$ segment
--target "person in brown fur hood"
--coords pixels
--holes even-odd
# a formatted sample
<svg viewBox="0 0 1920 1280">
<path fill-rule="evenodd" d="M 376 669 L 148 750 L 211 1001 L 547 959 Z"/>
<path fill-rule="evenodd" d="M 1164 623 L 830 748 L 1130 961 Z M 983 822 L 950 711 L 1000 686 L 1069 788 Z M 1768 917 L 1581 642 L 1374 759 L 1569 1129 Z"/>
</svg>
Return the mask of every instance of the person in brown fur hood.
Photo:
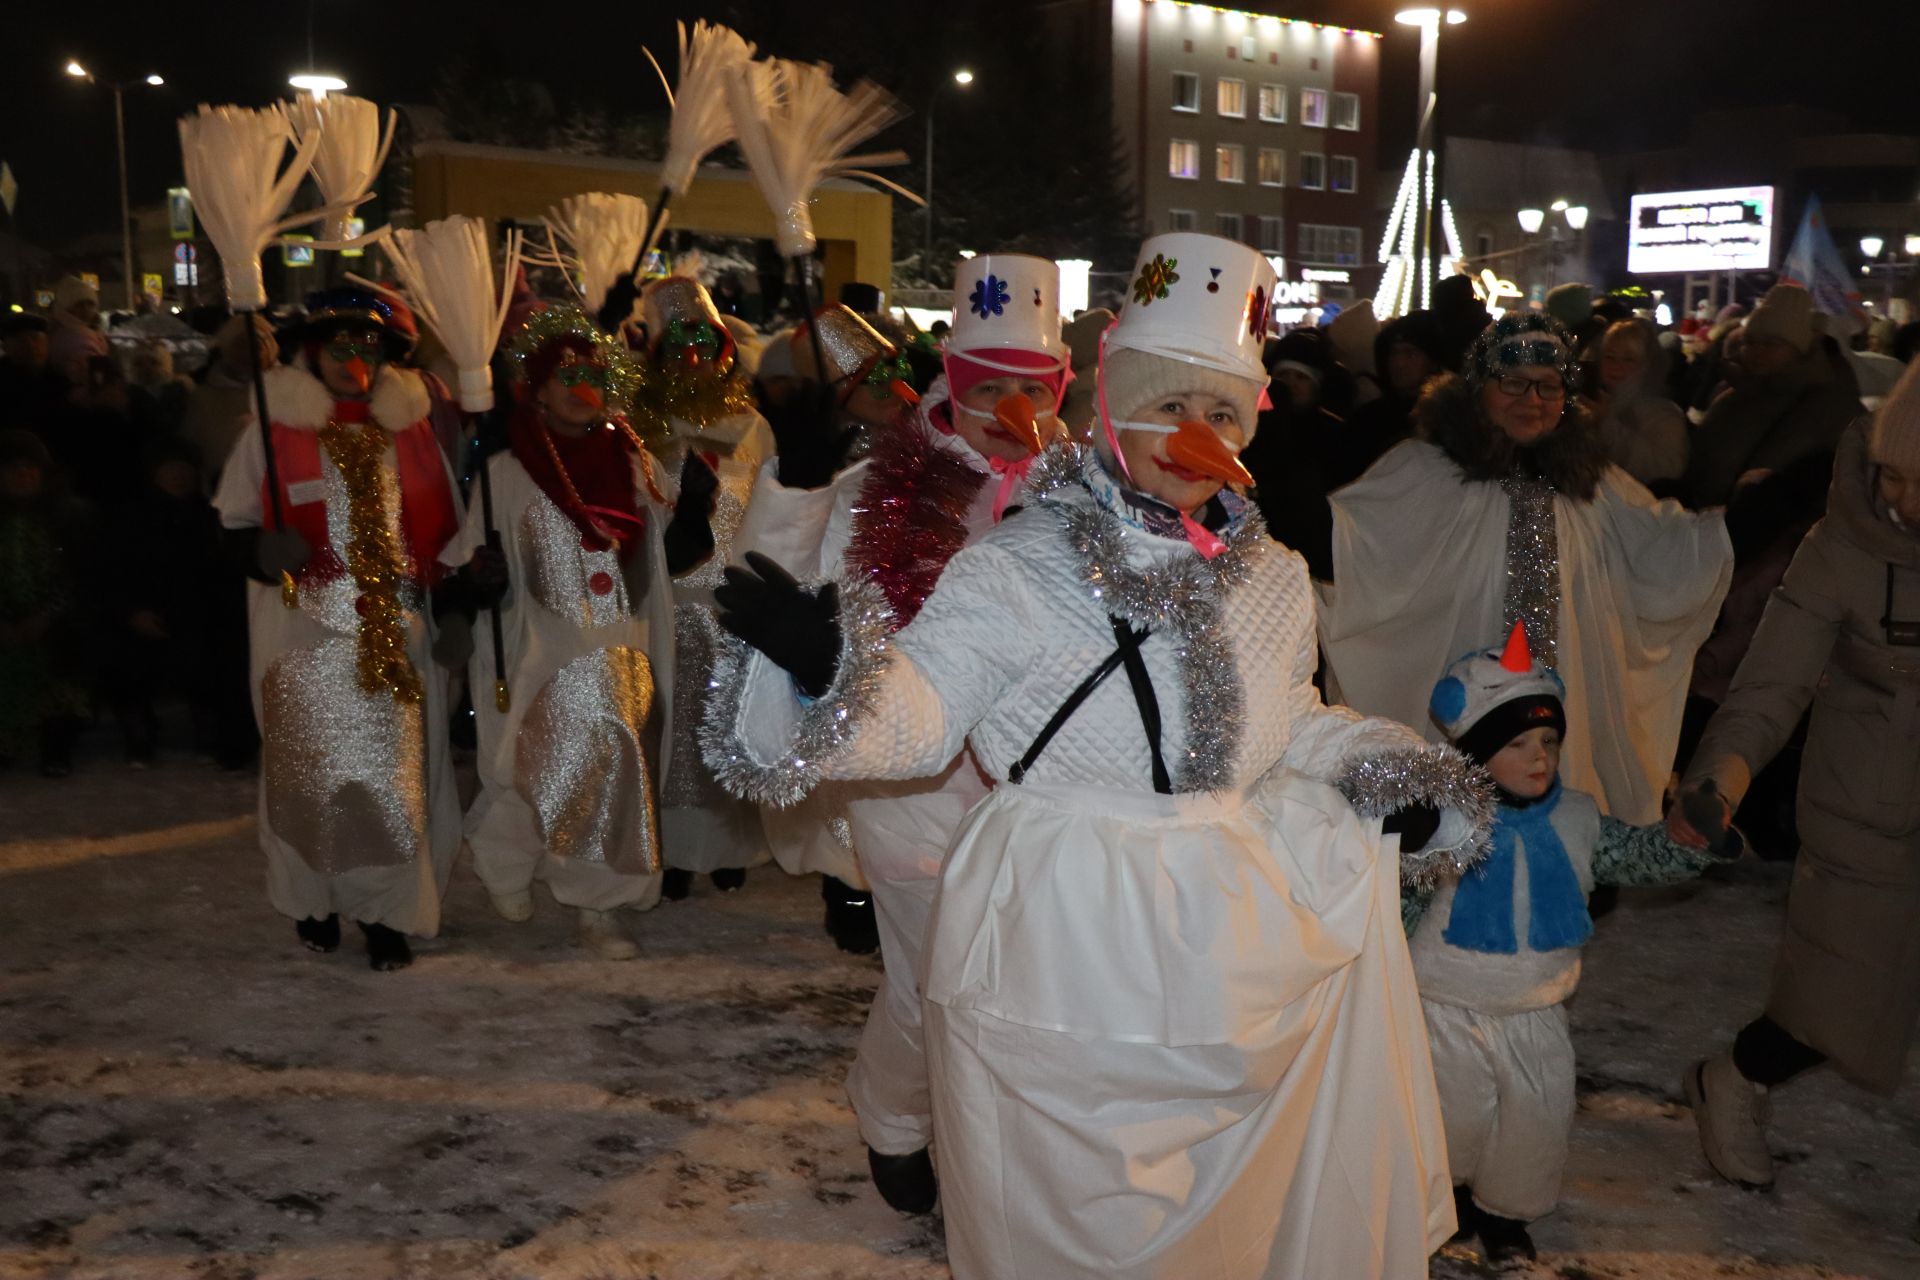
<svg viewBox="0 0 1920 1280">
<path fill-rule="evenodd" d="M 1569 785 L 1594 794 L 1606 814 L 1637 825 L 1656 821 L 1680 729 L 1687 674 L 1728 586 L 1732 554 L 1720 512 L 1696 514 L 1654 497 L 1608 459 L 1596 425 L 1575 398 L 1573 346 L 1564 329 L 1547 316 L 1517 314 L 1493 323 L 1476 339 L 1460 373 L 1430 382 L 1414 412 L 1417 437 L 1392 449 L 1357 482 L 1330 495 L 1331 524 L 1320 591 L 1320 627 L 1329 669 L 1328 694 L 1362 712 L 1429 727 L 1423 671 L 1437 670 L 1523 621 L 1532 652 L 1565 679 L 1567 723 L 1563 773 Z"/>
</svg>

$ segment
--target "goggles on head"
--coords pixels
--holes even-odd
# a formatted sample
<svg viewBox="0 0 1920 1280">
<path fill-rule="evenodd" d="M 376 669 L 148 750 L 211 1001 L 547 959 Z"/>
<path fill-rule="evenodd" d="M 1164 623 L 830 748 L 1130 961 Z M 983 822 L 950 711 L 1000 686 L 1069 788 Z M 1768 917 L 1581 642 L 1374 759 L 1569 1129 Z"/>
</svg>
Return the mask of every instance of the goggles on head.
<svg viewBox="0 0 1920 1280">
<path fill-rule="evenodd" d="M 663 345 L 673 348 L 693 348 L 706 358 L 712 358 L 718 354 L 722 345 L 719 333 L 713 324 L 705 320 L 692 322 L 682 319 L 675 319 L 669 322 L 662 337 Z"/>
<path fill-rule="evenodd" d="M 611 385 L 611 370 L 605 365 L 586 363 L 571 363 L 560 366 L 554 374 L 563 386 L 570 388 L 585 384 L 603 391 Z"/>
<path fill-rule="evenodd" d="M 890 358 L 883 356 L 876 360 L 860 382 L 871 392 L 882 399 L 894 396 L 893 384 L 900 381 L 911 385 L 912 377 L 911 363 L 903 353 Z"/>
<path fill-rule="evenodd" d="M 324 348 L 327 355 L 336 362 L 345 363 L 357 358 L 370 363 L 385 358 L 385 347 L 378 335 L 338 333 L 327 342 Z"/>
</svg>

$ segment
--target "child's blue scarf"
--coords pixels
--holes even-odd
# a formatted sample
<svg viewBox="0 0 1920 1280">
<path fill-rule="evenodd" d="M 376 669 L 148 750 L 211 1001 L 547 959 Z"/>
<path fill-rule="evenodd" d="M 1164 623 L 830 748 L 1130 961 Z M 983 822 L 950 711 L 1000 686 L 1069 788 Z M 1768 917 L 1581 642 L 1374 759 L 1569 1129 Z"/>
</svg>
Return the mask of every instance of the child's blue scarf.
<svg viewBox="0 0 1920 1280">
<path fill-rule="evenodd" d="M 1581 887 L 1566 849 L 1550 820 L 1563 792 L 1557 779 L 1551 791 L 1537 802 L 1522 809 L 1500 804 L 1492 830 L 1493 846 L 1487 858 L 1460 879 L 1443 939 L 1458 948 L 1485 953 L 1516 954 L 1518 949 L 1514 926 L 1514 891 L 1517 844 L 1524 845 L 1528 865 L 1530 908 L 1529 944 L 1538 952 L 1581 946 L 1592 933 L 1592 924 Z"/>
</svg>

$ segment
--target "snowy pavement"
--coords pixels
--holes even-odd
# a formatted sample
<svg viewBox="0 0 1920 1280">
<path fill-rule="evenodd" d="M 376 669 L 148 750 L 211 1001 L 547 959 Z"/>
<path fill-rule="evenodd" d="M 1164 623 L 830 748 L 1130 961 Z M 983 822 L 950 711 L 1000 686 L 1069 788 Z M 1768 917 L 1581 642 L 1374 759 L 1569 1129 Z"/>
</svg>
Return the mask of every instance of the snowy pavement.
<svg viewBox="0 0 1920 1280">
<path fill-rule="evenodd" d="M 571 918 L 547 898 L 525 926 L 495 919 L 468 867 L 457 870 L 444 934 L 403 974 L 372 974 L 351 935 L 336 956 L 309 955 L 267 905 L 252 833 L 253 783 L 181 762 L 136 774 L 95 759 L 65 783 L 0 773 L 0 1276 L 130 1280 L 772 1279 L 915 1280 L 946 1275 L 937 1219 L 902 1219 L 877 1200 L 840 1086 L 878 970 L 876 962 L 841 956 L 819 930 L 817 888 L 765 868 L 726 898 L 701 882 L 692 899 L 634 918 L 645 954 L 634 964 L 593 963 L 571 945 Z M 1716 1182 L 1701 1159 L 1677 1083 L 1688 1058 L 1723 1042 L 1758 1007 L 1785 882 L 1782 868 L 1749 864 L 1729 880 L 1633 895 L 1599 929 L 1574 1015 L 1582 1100 L 1562 1210 L 1536 1229 L 1544 1261 L 1528 1275 L 1576 1280 L 1920 1276 L 1920 1081 L 1885 1101 L 1819 1076 L 1776 1097 L 1777 1190 L 1753 1195 Z M 1470 1250 L 1449 1249 L 1435 1276 L 1480 1275 Z"/>
</svg>

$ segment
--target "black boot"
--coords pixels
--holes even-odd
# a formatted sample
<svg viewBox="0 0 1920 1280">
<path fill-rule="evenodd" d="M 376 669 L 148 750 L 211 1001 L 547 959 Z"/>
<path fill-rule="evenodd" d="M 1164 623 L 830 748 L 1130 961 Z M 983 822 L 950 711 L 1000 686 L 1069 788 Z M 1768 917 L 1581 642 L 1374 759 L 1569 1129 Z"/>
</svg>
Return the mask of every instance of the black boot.
<svg viewBox="0 0 1920 1280">
<path fill-rule="evenodd" d="M 879 940 L 871 893 L 865 890 L 856 889 L 831 876 L 822 876 L 822 897 L 826 901 L 824 928 L 843 952 L 858 955 L 870 954 L 878 949 Z"/>
<path fill-rule="evenodd" d="M 380 924 L 359 922 L 359 927 L 364 934 L 370 967 L 376 971 L 395 971 L 409 966 L 413 959 L 409 945 L 404 934 Z"/>
<path fill-rule="evenodd" d="M 742 888 L 746 880 L 747 873 L 745 868 L 722 868 L 712 872 L 709 877 L 715 888 L 723 892 L 733 892 Z"/>
<path fill-rule="evenodd" d="M 1472 1238 L 1477 1234 L 1480 1215 L 1480 1211 L 1473 1202 L 1471 1188 L 1464 1184 L 1456 1184 L 1453 1190 L 1454 1202 L 1456 1210 L 1457 1229 L 1449 1242 L 1462 1242 Z"/>
<path fill-rule="evenodd" d="M 663 870 L 662 899 L 669 901 L 681 901 L 689 896 L 692 880 L 692 873 L 683 869 L 670 867 Z"/>
<path fill-rule="evenodd" d="M 884 1155 L 869 1147 L 869 1168 L 874 1185 L 889 1206 L 904 1214 L 923 1214 L 933 1211 L 939 1190 L 928 1147 L 900 1156 Z"/>
<path fill-rule="evenodd" d="M 1478 1216 L 1478 1231 L 1487 1263 L 1496 1267 L 1537 1259 L 1537 1251 L 1524 1222 L 1502 1217 L 1481 1211 Z"/>
<path fill-rule="evenodd" d="M 323 919 L 310 917 L 296 922 L 297 935 L 304 946 L 309 950 L 321 953 L 331 953 L 336 950 L 340 942 L 340 927 L 338 914 L 331 914 Z"/>
</svg>

